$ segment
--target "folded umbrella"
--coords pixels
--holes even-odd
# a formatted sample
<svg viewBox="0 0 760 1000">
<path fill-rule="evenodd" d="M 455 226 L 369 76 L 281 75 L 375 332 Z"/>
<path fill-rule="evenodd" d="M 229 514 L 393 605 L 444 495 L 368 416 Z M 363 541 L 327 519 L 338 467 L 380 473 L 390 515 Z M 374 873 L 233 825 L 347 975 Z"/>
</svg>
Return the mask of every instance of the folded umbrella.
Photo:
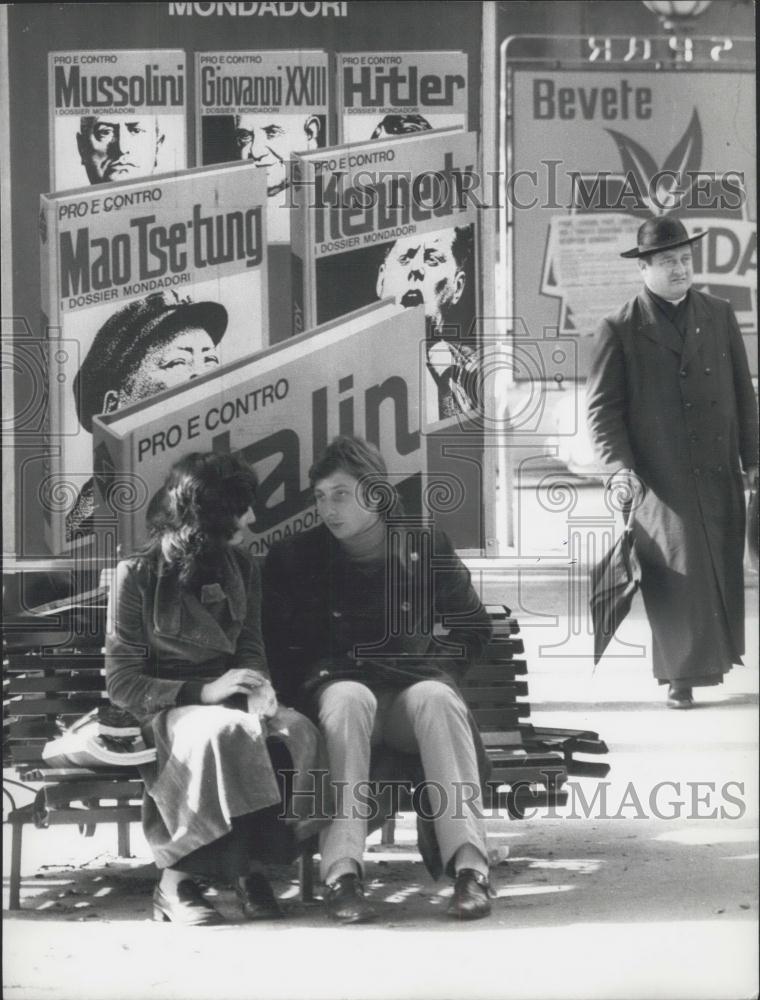
<svg viewBox="0 0 760 1000">
<path fill-rule="evenodd" d="M 747 509 L 746 535 L 750 566 L 755 570 L 758 570 L 758 557 L 760 529 L 758 495 L 758 483 L 756 477 L 754 482 L 751 486 Z"/>
<path fill-rule="evenodd" d="M 641 579 L 641 567 L 634 548 L 632 524 L 633 509 L 631 509 L 621 534 L 609 550 L 590 572 L 591 584 L 590 606 L 594 630 L 594 664 L 598 663 L 617 629 L 628 613 L 634 596 L 639 588 Z"/>
</svg>

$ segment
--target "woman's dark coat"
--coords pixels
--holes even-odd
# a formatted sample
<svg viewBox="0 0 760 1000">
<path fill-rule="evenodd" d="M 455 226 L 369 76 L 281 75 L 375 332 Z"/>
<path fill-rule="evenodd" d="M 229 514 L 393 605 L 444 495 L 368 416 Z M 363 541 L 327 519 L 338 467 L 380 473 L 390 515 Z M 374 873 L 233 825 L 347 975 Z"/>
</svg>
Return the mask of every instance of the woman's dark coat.
<svg viewBox="0 0 760 1000">
<path fill-rule="evenodd" d="M 260 624 L 261 586 L 258 567 L 247 552 L 232 546 L 227 550 L 222 582 L 203 585 L 199 598 L 184 590 L 158 551 L 119 562 L 110 601 L 110 618 L 106 641 L 106 684 L 110 699 L 140 720 L 146 740 L 157 749 L 157 760 L 141 769 L 146 788 L 143 805 L 143 827 L 157 864 L 163 868 L 230 833 L 232 818 L 278 805 L 281 795 L 265 740 L 283 743 L 293 763 L 293 806 L 279 834 L 290 843 L 290 830 L 299 841 L 311 835 L 318 826 L 311 817 L 316 803 L 312 771 L 321 761 L 321 742 L 316 727 L 298 712 L 279 704 L 275 716 L 262 722 L 245 712 L 242 698 L 236 725 L 217 725 L 221 716 L 233 716 L 226 706 L 199 704 L 202 683 L 219 677 L 231 668 L 247 668 L 268 675 Z M 171 710 L 186 711 L 193 708 L 193 739 L 177 745 L 173 738 Z"/>
</svg>

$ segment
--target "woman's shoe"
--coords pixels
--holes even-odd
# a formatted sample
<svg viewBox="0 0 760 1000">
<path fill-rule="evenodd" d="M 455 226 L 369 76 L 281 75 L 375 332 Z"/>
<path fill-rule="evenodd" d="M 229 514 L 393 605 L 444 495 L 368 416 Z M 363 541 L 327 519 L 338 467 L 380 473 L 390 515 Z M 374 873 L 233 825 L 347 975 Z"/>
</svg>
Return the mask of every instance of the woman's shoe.
<svg viewBox="0 0 760 1000">
<path fill-rule="evenodd" d="M 164 894 L 159 883 L 153 891 L 153 920 L 158 921 L 168 921 L 187 926 L 211 926 L 225 923 L 224 919 L 205 898 L 197 884 L 189 878 L 178 883 L 176 897 L 170 897 Z"/>
<path fill-rule="evenodd" d="M 248 920 L 263 920 L 282 919 L 284 914 L 266 876 L 261 873 L 254 873 L 238 881 L 235 890 L 241 905 L 243 916 Z"/>
</svg>

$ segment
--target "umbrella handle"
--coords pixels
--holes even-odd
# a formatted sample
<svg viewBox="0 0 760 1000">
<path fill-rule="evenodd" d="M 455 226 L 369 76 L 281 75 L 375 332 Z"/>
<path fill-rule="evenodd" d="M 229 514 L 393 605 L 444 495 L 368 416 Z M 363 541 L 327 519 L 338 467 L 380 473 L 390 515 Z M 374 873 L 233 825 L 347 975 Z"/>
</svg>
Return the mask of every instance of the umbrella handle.
<svg viewBox="0 0 760 1000">
<path fill-rule="evenodd" d="M 631 530 L 633 522 L 634 511 L 635 505 L 632 503 L 629 508 L 625 522 L 624 529 L 627 531 Z"/>
</svg>

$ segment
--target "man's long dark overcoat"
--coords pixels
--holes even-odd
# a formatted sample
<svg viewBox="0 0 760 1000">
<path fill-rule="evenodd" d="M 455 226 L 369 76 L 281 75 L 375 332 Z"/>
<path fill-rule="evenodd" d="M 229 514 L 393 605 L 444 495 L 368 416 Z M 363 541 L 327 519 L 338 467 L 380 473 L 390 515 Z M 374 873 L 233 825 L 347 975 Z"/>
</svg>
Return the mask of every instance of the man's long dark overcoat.
<svg viewBox="0 0 760 1000">
<path fill-rule="evenodd" d="M 587 389 L 588 425 L 597 450 L 609 471 L 630 467 L 643 481 L 647 493 L 635 516 L 634 539 L 642 565 L 642 590 L 653 635 L 654 674 L 661 682 L 682 680 L 692 684 L 715 684 L 744 651 L 743 555 L 745 516 L 742 469 L 757 464 L 757 408 L 744 347 L 733 311 L 726 301 L 691 289 L 684 337 L 644 290 L 615 315 L 604 320 L 597 335 Z"/>
</svg>

